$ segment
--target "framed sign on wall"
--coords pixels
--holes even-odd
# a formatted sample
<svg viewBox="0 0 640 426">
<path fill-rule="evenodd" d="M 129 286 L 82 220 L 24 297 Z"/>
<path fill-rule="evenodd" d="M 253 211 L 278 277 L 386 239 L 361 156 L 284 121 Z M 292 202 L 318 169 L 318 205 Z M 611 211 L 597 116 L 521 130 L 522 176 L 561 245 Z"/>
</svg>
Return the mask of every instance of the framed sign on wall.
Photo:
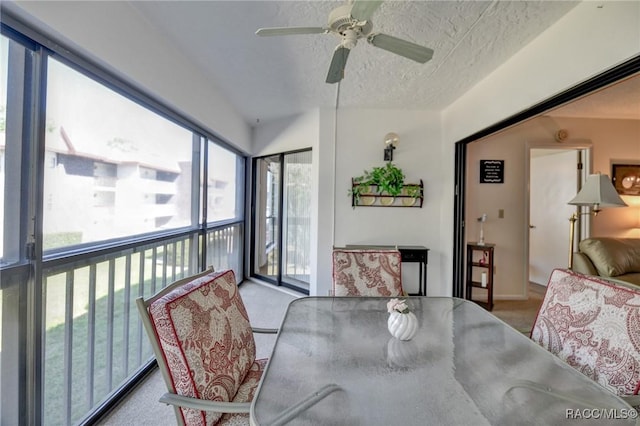
<svg viewBox="0 0 640 426">
<path fill-rule="evenodd" d="M 504 183 L 504 160 L 480 160 L 480 183 L 485 183 L 500 184 Z"/>
</svg>

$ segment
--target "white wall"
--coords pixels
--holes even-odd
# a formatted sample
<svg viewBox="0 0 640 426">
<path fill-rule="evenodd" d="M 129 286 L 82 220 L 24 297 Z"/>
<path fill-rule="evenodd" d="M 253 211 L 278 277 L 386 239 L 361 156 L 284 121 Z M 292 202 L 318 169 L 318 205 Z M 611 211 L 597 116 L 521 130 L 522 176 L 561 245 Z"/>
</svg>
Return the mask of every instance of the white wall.
<svg viewBox="0 0 640 426">
<path fill-rule="evenodd" d="M 310 294 L 327 294 L 326 291 L 318 293 L 318 255 L 321 251 L 318 247 L 324 247 L 329 243 L 326 236 L 332 234 L 325 231 L 328 227 L 332 229 L 332 220 L 328 221 L 327 215 L 331 218 L 334 216 L 325 214 L 332 205 L 331 201 L 333 174 L 333 149 L 332 142 L 326 143 L 320 143 L 322 135 L 320 124 L 321 110 L 315 110 L 306 113 L 262 124 L 255 128 L 253 134 L 253 150 L 258 157 L 306 148 L 312 148 L 312 170 L 311 191 L 312 195 L 311 218 L 311 261 Z M 323 169 L 320 164 L 327 164 Z M 247 248 L 251 246 L 248 241 Z"/>
<path fill-rule="evenodd" d="M 476 86 L 443 111 L 443 148 L 453 158 L 453 144 L 461 139 L 540 102 L 640 53 L 640 2 L 609 1 L 605 2 L 587 2 L 580 4 Z M 452 221 L 443 215 L 444 220 L 441 224 L 443 238 L 440 243 L 440 250 L 448 254 L 452 253 L 453 247 L 452 239 L 453 229 Z M 445 211 L 453 212 L 453 191 L 445 192 L 439 202 Z M 443 269 L 446 274 L 443 279 L 450 284 L 452 280 L 452 258 L 448 257 Z M 443 176 L 444 186 L 454 187 L 453 167 Z"/>
<path fill-rule="evenodd" d="M 322 109 L 320 115 L 319 152 L 314 158 L 318 159 L 318 163 L 313 165 L 318 168 L 318 202 L 317 206 L 318 216 L 318 238 L 316 248 L 316 264 L 312 271 L 315 277 L 315 284 L 312 288 L 312 295 L 327 295 L 332 285 L 332 261 L 331 250 L 334 244 L 335 227 L 338 220 L 335 208 L 337 204 L 335 199 L 336 175 L 336 113 L 334 109 Z"/>
<path fill-rule="evenodd" d="M 435 200 L 440 198 L 442 189 L 439 177 L 443 166 L 438 153 L 431 155 L 431 150 L 440 148 L 440 119 L 438 113 L 424 111 L 368 110 L 345 109 L 338 112 L 336 133 L 335 111 L 330 108 L 259 125 L 254 131 L 254 151 L 260 156 L 308 147 L 313 149 L 313 185 L 314 201 L 312 220 L 312 274 L 309 292 L 313 295 L 327 295 L 331 287 L 331 250 L 334 245 L 362 244 L 423 245 L 431 249 L 429 255 L 428 282 L 429 294 L 440 294 L 447 291 L 447 285 L 441 281 L 440 259 L 443 255 L 434 242 L 439 240 L 440 205 Z M 400 143 L 394 154 L 394 163 L 403 169 L 408 182 L 417 182 L 422 178 L 425 185 L 425 199 L 423 208 L 379 207 L 351 207 L 351 199 L 348 194 L 352 177 L 361 175 L 365 169 L 383 165 L 384 136 L 392 131 L 400 135 Z M 406 274 L 405 279 L 417 279 L 417 274 Z"/>
<path fill-rule="evenodd" d="M 448 255 L 439 248 L 441 213 L 440 199 L 444 190 L 441 177 L 448 165 L 442 162 L 439 150 L 441 137 L 440 114 L 431 111 L 341 109 L 339 113 L 337 123 L 335 213 L 335 245 L 360 244 L 423 245 L 430 249 L 428 273 L 428 295 L 442 294 L 451 286 L 441 280 L 440 258 Z M 351 178 L 362 175 L 364 171 L 385 164 L 383 157 L 384 137 L 389 131 L 399 134 L 400 142 L 394 153 L 394 164 L 402 169 L 408 182 L 424 181 L 424 202 L 422 208 L 392 207 L 352 207 L 348 192 L 351 187 Z M 319 283 L 331 284 L 331 269 L 319 271 Z M 330 247 L 325 247 L 324 251 L 330 253 Z"/>
<path fill-rule="evenodd" d="M 307 148 L 312 148 L 318 145 L 319 125 L 319 111 L 316 110 L 306 113 L 260 124 L 253 129 L 252 142 L 252 151 L 255 156 L 263 156 Z"/>
<path fill-rule="evenodd" d="M 430 248 L 428 274 L 429 294 L 441 294 L 448 287 L 441 281 L 440 259 L 443 255 L 434 243 L 440 238 L 438 226 L 441 210 L 436 200 L 440 198 L 442 189 L 439 177 L 443 166 L 438 153 L 431 155 L 431 150 L 440 148 L 440 119 L 438 113 L 422 111 L 340 109 L 338 113 L 336 133 L 335 111 L 330 108 L 312 112 L 260 125 L 254 129 L 254 152 L 259 156 L 293 150 L 311 146 L 313 150 L 313 177 L 314 201 L 312 223 L 312 258 L 316 261 L 312 265 L 311 294 L 326 295 L 331 287 L 331 250 L 334 245 L 359 244 L 423 245 Z M 417 182 L 422 178 L 425 185 L 425 199 L 423 208 L 381 207 L 351 207 L 351 199 L 348 194 L 352 177 L 361 175 L 365 169 L 383 165 L 384 135 L 392 131 L 399 134 L 400 143 L 394 154 L 394 163 L 404 170 L 408 182 Z"/>
<path fill-rule="evenodd" d="M 604 119 L 554 118 L 556 122 L 568 131 L 573 138 L 587 138 L 593 141 L 593 168 L 590 172 L 594 173 L 598 172 L 611 176 L 612 170 L 612 163 L 625 164 L 633 164 L 640 163 L 640 120 Z M 591 222 L 591 236 L 630 237 L 640 237 L 638 227 L 638 219 L 640 215 L 640 196 L 622 196 L 623 200 L 631 207 L 603 209 Z"/>
<path fill-rule="evenodd" d="M 523 193 L 525 178 L 525 153 L 526 131 L 517 131 L 511 130 L 485 141 L 472 143 L 468 146 L 467 173 L 467 187 L 466 236 L 467 241 L 478 241 L 479 227 L 475 219 L 487 213 L 487 220 L 484 226 L 485 241 L 496 245 L 494 259 L 495 265 L 494 288 L 494 299 L 511 298 L 522 298 L 524 288 L 522 284 L 524 257 L 524 230 L 525 205 Z M 504 161 L 504 184 L 479 184 L 480 159 Z M 498 218 L 498 209 L 504 210 L 504 218 Z"/>
<path fill-rule="evenodd" d="M 205 75 L 178 50 L 171 43 L 163 42 L 164 36 L 147 22 L 137 11 L 126 2 L 60 1 L 21 1 L 15 3 L 6 1 L 3 6 L 46 34 L 52 34 L 83 54 L 101 64 L 123 78 L 164 101 L 239 149 L 246 152 L 250 150 L 251 130 L 234 108 L 224 97 L 209 76 Z"/>
</svg>

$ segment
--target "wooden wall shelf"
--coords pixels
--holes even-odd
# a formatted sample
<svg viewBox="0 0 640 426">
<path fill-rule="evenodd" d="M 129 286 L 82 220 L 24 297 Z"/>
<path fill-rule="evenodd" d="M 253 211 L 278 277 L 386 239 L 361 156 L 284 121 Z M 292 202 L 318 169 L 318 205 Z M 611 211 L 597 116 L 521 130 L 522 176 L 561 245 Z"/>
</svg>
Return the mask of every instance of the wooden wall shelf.
<svg viewBox="0 0 640 426">
<path fill-rule="evenodd" d="M 352 206 L 373 207 L 417 207 L 421 208 L 423 204 L 424 194 L 423 180 L 420 180 L 419 184 L 415 183 L 410 183 L 403 185 L 404 187 L 402 194 L 394 196 L 379 192 L 377 185 L 369 185 L 369 191 L 361 194 L 358 200 L 352 191 Z M 417 196 L 408 195 L 406 189 L 408 187 L 415 187 L 419 187 Z M 352 189 L 355 187 L 360 185 L 352 180 Z"/>
</svg>

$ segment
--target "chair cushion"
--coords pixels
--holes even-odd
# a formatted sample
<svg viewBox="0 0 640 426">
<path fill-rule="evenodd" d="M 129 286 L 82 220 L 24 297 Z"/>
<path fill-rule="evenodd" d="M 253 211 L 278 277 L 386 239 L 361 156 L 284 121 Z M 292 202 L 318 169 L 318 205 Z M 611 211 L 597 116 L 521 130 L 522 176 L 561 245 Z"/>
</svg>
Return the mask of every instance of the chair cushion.
<svg viewBox="0 0 640 426">
<path fill-rule="evenodd" d="M 241 385 L 233 401 L 234 402 L 250 402 L 253 400 L 255 392 L 260 381 L 268 359 L 260 359 L 255 361 L 245 379 Z M 239 414 L 225 413 L 217 423 L 219 425 L 231 426 L 234 425 L 247 425 L 249 422 L 249 417 L 248 413 Z"/>
<path fill-rule="evenodd" d="M 565 270 L 557 269 L 552 272 L 544 299 L 532 330 L 531 338 L 578 370 L 619 396 L 637 394 L 640 387 L 640 292 L 599 279 Z"/>
<path fill-rule="evenodd" d="M 255 344 L 247 313 L 240 297 L 233 272 L 229 270 L 200 277 L 181 286 L 148 305 L 150 318 L 158 337 L 165 361 L 169 369 L 176 394 L 217 401 L 233 401 L 241 388 L 243 396 L 252 393 L 243 387 L 243 382 L 255 383 L 255 376 L 261 367 L 255 364 Z M 215 424 L 222 414 L 181 408 L 185 424 Z"/>
<path fill-rule="evenodd" d="M 335 296 L 370 296 L 393 297 L 403 295 L 401 280 L 401 256 L 398 250 L 349 250 L 333 249 L 333 280 Z"/>
</svg>

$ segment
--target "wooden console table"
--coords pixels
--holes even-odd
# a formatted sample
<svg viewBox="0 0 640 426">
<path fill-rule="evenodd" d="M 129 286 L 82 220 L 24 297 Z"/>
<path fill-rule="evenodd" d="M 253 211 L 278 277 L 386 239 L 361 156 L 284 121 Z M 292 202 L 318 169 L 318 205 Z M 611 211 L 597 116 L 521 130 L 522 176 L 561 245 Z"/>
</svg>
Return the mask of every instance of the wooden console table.
<svg viewBox="0 0 640 426">
<path fill-rule="evenodd" d="M 346 248 L 361 249 L 397 249 L 401 255 L 401 261 L 404 263 L 419 263 L 419 284 L 418 293 L 408 293 L 411 295 L 426 296 L 427 284 L 428 248 L 423 246 L 396 245 L 346 245 Z"/>
</svg>

